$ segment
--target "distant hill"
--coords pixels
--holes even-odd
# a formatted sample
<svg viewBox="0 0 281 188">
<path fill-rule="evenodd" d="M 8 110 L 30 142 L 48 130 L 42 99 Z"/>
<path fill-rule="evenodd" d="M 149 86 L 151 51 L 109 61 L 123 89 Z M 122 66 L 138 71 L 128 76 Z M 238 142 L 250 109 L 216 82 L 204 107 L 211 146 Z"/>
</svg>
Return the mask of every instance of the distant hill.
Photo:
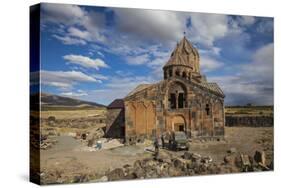
<svg viewBox="0 0 281 188">
<path fill-rule="evenodd" d="M 100 108 L 104 108 L 107 106 L 93 102 L 85 101 L 68 97 L 61 96 L 45 93 L 41 93 L 41 109 L 44 110 L 50 110 L 48 109 L 57 110 L 66 110 L 71 109 L 69 110 L 82 109 L 87 109 Z M 38 93 L 31 96 L 31 100 L 38 98 L 39 93 Z"/>
</svg>

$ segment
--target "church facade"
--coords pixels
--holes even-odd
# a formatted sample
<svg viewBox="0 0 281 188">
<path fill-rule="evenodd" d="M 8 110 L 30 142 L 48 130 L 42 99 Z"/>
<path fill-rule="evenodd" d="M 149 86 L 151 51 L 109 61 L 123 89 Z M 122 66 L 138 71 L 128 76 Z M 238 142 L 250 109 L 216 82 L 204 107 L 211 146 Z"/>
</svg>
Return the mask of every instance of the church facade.
<svg viewBox="0 0 281 188">
<path fill-rule="evenodd" d="M 224 134 L 225 117 L 224 116 L 224 94 L 220 88 L 216 83 L 209 83 L 204 76 L 200 74 L 200 60 L 198 51 L 184 36 L 171 54 L 170 58 L 163 68 L 163 80 L 157 83 L 151 84 L 143 84 L 138 86 L 123 99 L 124 105 L 124 134 L 126 141 L 133 142 L 137 139 L 144 138 L 152 138 L 170 131 L 182 131 L 186 133 L 189 138 L 222 138 Z"/>
</svg>

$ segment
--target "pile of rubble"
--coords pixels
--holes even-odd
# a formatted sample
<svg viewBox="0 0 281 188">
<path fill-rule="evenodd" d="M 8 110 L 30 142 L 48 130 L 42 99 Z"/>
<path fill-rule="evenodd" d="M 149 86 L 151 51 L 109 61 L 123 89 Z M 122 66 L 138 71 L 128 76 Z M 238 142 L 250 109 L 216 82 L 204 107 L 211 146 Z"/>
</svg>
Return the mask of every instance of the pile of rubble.
<svg viewBox="0 0 281 188">
<path fill-rule="evenodd" d="M 74 133 L 70 133 L 67 135 L 71 136 L 75 137 L 74 138 L 79 140 L 79 139 L 87 141 L 89 144 L 89 146 L 93 144 L 94 142 L 95 141 L 103 137 L 104 137 L 104 132 L 102 127 L 98 127 L 100 128 L 95 128 L 90 131 L 78 131 Z"/>
<path fill-rule="evenodd" d="M 113 139 L 101 138 L 97 140 L 96 140 L 93 145 L 85 145 L 85 146 L 78 149 L 76 150 L 83 151 L 89 151 L 89 152 L 105 150 L 111 149 L 124 146 L 124 145 L 120 139 Z"/>
<path fill-rule="evenodd" d="M 104 138 L 104 133 L 103 128 L 99 127 L 101 128 L 97 128 L 90 130 L 92 131 L 84 132 L 77 132 L 75 136 L 73 137 L 76 139 L 78 139 L 84 143 L 85 147 L 79 148 L 83 151 L 96 151 L 106 149 L 110 149 L 122 146 L 124 146 L 123 141 L 122 139 L 116 139 Z"/>
<path fill-rule="evenodd" d="M 63 162 L 57 162 L 51 165 L 48 169 L 44 168 L 42 168 L 40 174 L 40 178 L 41 184 L 45 185 L 50 184 L 58 184 L 73 183 L 77 183 L 88 182 L 92 180 L 97 178 L 95 173 L 92 172 L 88 167 L 81 163 L 76 160 L 78 159 L 71 159 L 71 160 Z"/>
<path fill-rule="evenodd" d="M 40 149 L 44 150 L 49 149 L 55 144 L 58 142 L 55 138 L 56 137 L 51 137 L 47 135 L 41 135 L 40 140 Z"/>
<path fill-rule="evenodd" d="M 186 152 L 181 156 L 177 157 L 167 151 L 162 150 L 157 154 L 153 157 L 147 158 L 143 160 L 138 160 L 132 165 L 126 165 L 121 168 L 118 168 L 108 172 L 105 174 L 106 178 L 110 181 L 128 179 L 160 178 L 163 177 L 188 176 L 199 175 L 220 174 L 229 173 L 245 172 L 256 171 L 265 171 L 274 169 L 272 162 L 268 167 L 266 164 L 264 151 L 257 151 L 253 157 L 246 155 L 237 153 L 235 149 L 231 149 L 225 157 L 223 163 L 218 163 L 214 162 L 210 156 L 202 156 L 196 153 Z"/>
</svg>

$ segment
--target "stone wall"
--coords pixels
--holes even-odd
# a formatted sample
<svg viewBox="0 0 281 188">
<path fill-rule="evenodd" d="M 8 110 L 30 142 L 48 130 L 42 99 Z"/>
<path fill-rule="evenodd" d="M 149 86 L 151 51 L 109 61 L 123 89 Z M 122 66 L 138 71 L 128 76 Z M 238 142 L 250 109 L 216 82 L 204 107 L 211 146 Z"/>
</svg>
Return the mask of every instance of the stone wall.
<svg viewBox="0 0 281 188">
<path fill-rule="evenodd" d="M 126 136 L 139 136 L 152 137 L 156 132 L 156 109 L 154 104 L 152 101 L 144 100 L 142 101 L 134 101 L 126 102 L 126 107 L 125 111 L 126 115 L 125 120 L 126 118 L 126 125 L 127 125 L 125 130 L 126 132 Z"/>
<path fill-rule="evenodd" d="M 108 109 L 107 113 L 106 126 L 105 136 L 107 137 L 114 138 L 123 138 L 125 133 L 125 122 L 124 115 L 125 117 L 124 110 L 125 109 Z"/>
<path fill-rule="evenodd" d="M 274 121 L 272 116 L 235 116 L 231 115 L 233 116 L 226 116 L 225 119 L 225 125 L 231 127 L 235 126 L 239 126 L 244 127 L 242 126 L 251 127 L 269 127 L 273 126 L 273 123 Z"/>
<path fill-rule="evenodd" d="M 184 127 L 183 129 L 191 138 L 202 137 L 223 137 L 224 133 L 224 109 L 223 98 L 220 97 L 194 86 L 189 82 L 185 82 L 179 79 L 172 80 L 166 80 L 149 88 L 142 90 L 135 94 L 125 99 L 125 134 L 126 138 L 135 137 L 133 136 L 141 137 L 139 136 L 149 137 L 158 136 L 167 131 L 179 131 L 179 127 Z M 177 103 L 176 108 L 171 108 L 169 92 L 173 91 L 176 90 L 175 93 L 183 92 L 185 94 L 184 107 L 179 108 Z M 208 107 L 208 114 L 206 108 Z M 180 117 L 181 121 L 178 121 Z"/>
</svg>

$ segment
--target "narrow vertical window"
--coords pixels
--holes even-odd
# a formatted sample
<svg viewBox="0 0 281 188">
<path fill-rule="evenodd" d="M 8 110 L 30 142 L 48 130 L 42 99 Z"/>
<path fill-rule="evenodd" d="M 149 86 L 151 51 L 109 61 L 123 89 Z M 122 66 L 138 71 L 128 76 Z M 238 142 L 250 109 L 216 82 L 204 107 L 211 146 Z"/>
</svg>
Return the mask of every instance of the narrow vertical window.
<svg viewBox="0 0 281 188">
<path fill-rule="evenodd" d="M 170 104 L 170 108 L 172 109 L 176 109 L 176 95 L 173 93 L 170 94 L 170 100 L 169 98 Z"/>
<path fill-rule="evenodd" d="M 184 93 L 179 93 L 178 98 L 178 108 L 184 108 L 184 104 L 185 102 L 184 97 Z"/>
<path fill-rule="evenodd" d="M 207 116 L 211 115 L 210 114 L 210 111 L 209 104 L 206 104 L 206 108 L 205 108 Z"/>
<path fill-rule="evenodd" d="M 169 77 L 172 77 L 173 75 L 171 68 L 169 71 Z"/>
</svg>

